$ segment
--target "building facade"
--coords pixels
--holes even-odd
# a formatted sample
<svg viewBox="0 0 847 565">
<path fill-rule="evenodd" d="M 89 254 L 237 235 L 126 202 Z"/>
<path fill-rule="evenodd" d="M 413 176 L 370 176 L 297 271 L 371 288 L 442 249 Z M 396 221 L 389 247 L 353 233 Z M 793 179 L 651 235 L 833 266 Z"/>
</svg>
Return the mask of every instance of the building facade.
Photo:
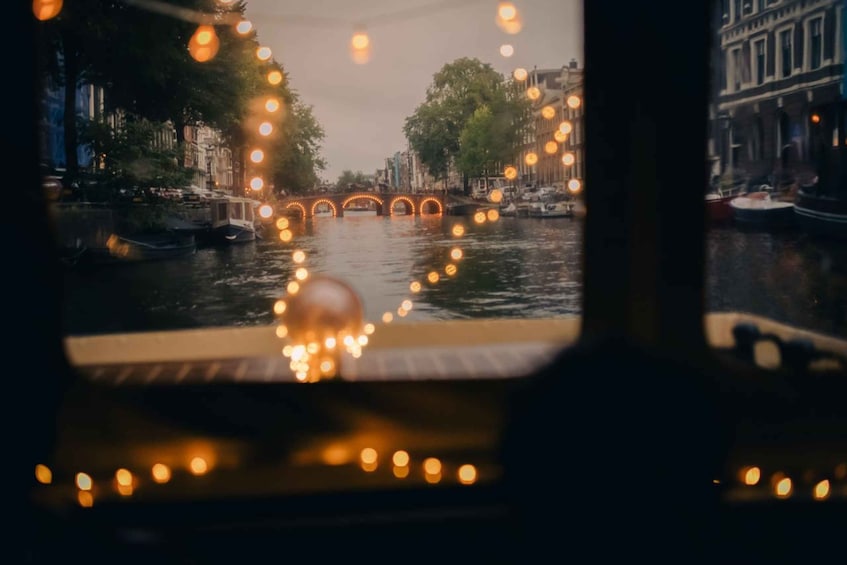
<svg viewBox="0 0 847 565">
<path fill-rule="evenodd" d="M 816 108 L 828 106 L 842 99 L 844 92 L 844 0 L 723 0 L 719 4 L 717 48 L 714 53 L 714 102 L 710 109 L 714 174 L 734 174 L 759 182 L 772 182 L 776 179 L 791 179 L 814 174 L 814 147 L 811 137 L 811 124 L 817 117 Z"/>
</svg>

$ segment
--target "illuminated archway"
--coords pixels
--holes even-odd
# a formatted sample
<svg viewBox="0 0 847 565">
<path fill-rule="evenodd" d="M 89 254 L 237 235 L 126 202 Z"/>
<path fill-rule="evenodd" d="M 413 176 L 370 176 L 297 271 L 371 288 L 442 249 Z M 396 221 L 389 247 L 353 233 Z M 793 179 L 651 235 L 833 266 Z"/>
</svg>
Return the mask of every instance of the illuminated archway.
<svg viewBox="0 0 847 565">
<path fill-rule="evenodd" d="M 394 215 L 394 209 L 397 204 L 401 203 L 405 205 L 406 215 L 415 215 L 415 206 L 413 201 L 409 197 L 401 196 L 393 199 L 390 203 L 388 215 Z"/>
<path fill-rule="evenodd" d="M 443 208 L 442 204 L 438 199 L 431 197 L 427 197 L 422 200 L 419 205 L 419 210 L 420 214 L 443 214 Z M 435 212 L 431 212 L 432 206 L 434 203 L 436 210 Z"/>
<path fill-rule="evenodd" d="M 338 211 L 336 205 L 331 199 L 321 198 L 314 201 L 311 207 L 311 217 L 314 217 L 317 206 L 322 203 L 326 203 L 330 207 L 333 217 L 338 217 Z"/>
<path fill-rule="evenodd" d="M 305 206 L 299 202 L 290 202 L 285 205 L 285 209 L 287 210 L 291 209 L 298 210 L 301 218 L 305 219 L 307 216 L 307 211 Z"/>
<path fill-rule="evenodd" d="M 374 202 L 376 205 L 376 209 L 377 215 L 382 215 L 383 211 L 384 201 L 380 198 L 376 196 L 369 194 L 356 194 L 350 196 L 342 201 L 341 208 L 344 209 L 351 203 L 357 200 L 368 200 Z"/>
</svg>

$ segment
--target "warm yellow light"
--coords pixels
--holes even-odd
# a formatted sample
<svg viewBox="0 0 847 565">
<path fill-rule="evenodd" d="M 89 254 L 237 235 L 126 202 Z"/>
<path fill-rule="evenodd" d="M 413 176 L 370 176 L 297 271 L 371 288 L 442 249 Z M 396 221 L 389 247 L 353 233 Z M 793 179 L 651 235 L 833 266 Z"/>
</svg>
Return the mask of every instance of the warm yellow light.
<svg viewBox="0 0 847 565">
<path fill-rule="evenodd" d="M 507 166 L 504 170 L 504 176 L 509 180 L 514 180 L 517 176 L 517 171 L 516 167 L 512 166 Z"/>
<path fill-rule="evenodd" d="M 488 196 L 489 201 L 493 203 L 498 203 L 502 201 L 503 196 L 502 192 L 498 189 L 492 189 Z"/>
<path fill-rule="evenodd" d="M 420 292 L 422 287 L 421 283 L 417 281 L 413 281 L 410 285 L 410 290 L 412 293 L 416 293 Z"/>
<path fill-rule="evenodd" d="M 822 480 L 816 484 L 813 491 L 813 495 L 816 500 L 823 500 L 829 497 L 830 491 L 830 484 L 829 480 Z"/>
<path fill-rule="evenodd" d="M 268 219 L 273 215 L 274 211 L 272 206 L 268 204 L 264 204 L 259 207 L 258 212 L 260 217 L 264 219 Z"/>
<path fill-rule="evenodd" d="M 462 259 L 463 255 L 463 252 L 461 248 L 455 247 L 450 252 L 450 257 L 454 260 L 458 260 Z"/>
<path fill-rule="evenodd" d="M 206 460 L 201 457 L 197 456 L 192 458 L 189 465 L 189 469 L 192 474 L 199 476 L 205 474 L 208 470 L 208 464 Z"/>
<path fill-rule="evenodd" d="M 274 304 L 273 309 L 274 313 L 278 315 L 282 314 L 286 311 L 287 307 L 287 303 L 283 300 L 277 300 Z"/>
<path fill-rule="evenodd" d="M 131 472 L 127 469 L 121 468 L 116 471 L 115 475 L 115 479 L 118 484 L 124 486 L 128 486 L 132 485 L 133 477 Z"/>
<path fill-rule="evenodd" d="M 408 313 L 409 312 L 401 307 L 398 307 L 397 311 L 397 315 L 400 317 L 405 317 Z"/>
<path fill-rule="evenodd" d="M 497 209 L 493 208 L 491 209 L 490 209 L 486 212 L 486 216 L 488 221 L 493 222 L 497 221 L 499 218 L 499 212 Z"/>
<path fill-rule="evenodd" d="M 424 460 L 423 465 L 424 472 L 427 474 L 437 474 L 441 473 L 442 465 L 439 459 L 431 457 Z"/>
<path fill-rule="evenodd" d="M 547 154 L 553 154 L 557 152 L 558 150 L 558 145 L 555 141 L 551 140 L 545 143 L 544 149 Z"/>
<path fill-rule="evenodd" d="M 820 115 L 816 114 L 812 114 L 811 117 L 811 121 L 816 124 L 820 122 L 821 120 Z"/>
<path fill-rule="evenodd" d="M 402 479 L 408 477 L 410 470 L 408 466 L 393 466 L 393 473 L 396 478 Z"/>
<path fill-rule="evenodd" d="M 267 136 L 271 134 L 273 130 L 273 127 L 271 123 L 267 122 L 264 122 L 259 126 L 258 130 L 261 136 Z"/>
<path fill-rule="evenodd" d="M 399 467 L 407 466 L 410 462 L 410 458 L 409 453 L 403 450 L 398 450 L 393 454 L 392 459 L 393 464 Z"/>
<path fill-rule="evenodd" d="M 472 484 L 476 481 L 477 477 L 477 473 L 476 469 L 473 465 L 469 464 L 465 464 L 460 467 L 458 471 L 458 478 L 461 483 L 467 485 Z"/>
<path fill-rule="evenodd" d="M 205 25 L 200 25 L 190 39 L 188 47 L 190 55 L 197 61 L 202 63 L 213 59 L 217 53 L 220 45 L 220 42 L 213 26 Z"/>
<path fill-rule="evenodd" d="M 401 307 L 405 310 L 409 311 L 413 309 L 413 304 L 411 300 L 406 299 L 401 302 Z"/>
<path fill-rule="evenodd" d="M 272 98 L 266 100 L 265 107 L 266 111 L 271 112 L 271 113 L 275 112 L 280 109 L 280 105 L 279 100 Z"/>
<path fill-rule="evenodd" d="M 283 76 L 281 72 L 277 70 L 273 70 L 268 73 L 267 78 L 269 84 L 274 85 L 278 85 L 283 81 Z"/>
<path fill-rule="evenodd" d="M 381 320 L 382 319 L 383 323 L 390 323 L 393 319 L 393 314 L 390 312 L 385 312 L 382 316 Z"/>
<path fill-rule="evenodd" d="M 300 287 L 299 283 L 295 281 L 291 281 L 287 286 L 287 292 L 292 295 L 298 294 Z"/>
<path fill-rule="evenodd" d="M 251 161 L 254 163 L 259 163 L 263 161 L 264 157 L 264 152 L 260 149 L 256 149 L 251 152 L 250 157 Z"/>
<path fill-rule="evenodd" d="M 528 152 L 525 156 L 524 160 L 527 165 L 532 166 L 536 164 L 538 160 L 538 158 L 537 154 L 533 152 Z"/>
<path fill-rule="evenodd" d="M 355 49 L 365 49 L 369 46 L 370 42 L 369 37 L 366 32 L 356 32 L 352 37 L 351 42 L 351 46 Z"/>
<path fill-rule="evenodd" d="M 581 100 L 578 96 L 574 95 L 572 95 L 567 98 L 567 104 L 571 109 L 575 109 L 579 107 L 581 104 Z"/>
<path fill-rule="evenodd" d="M 535 86 L 530 86 L 527 90 L 526 94 L 529 99 L 534 101 L 540 98 L 541 92 L 539 88 Z"/>
<path fill-rule="evenodd" d="M 275 331 L 276 336 L 281 339 L 285 338 L 288 334 L 288 330 L 287 326 L 283 325 L 278 325 Z"/>
<path fill-rule="evenodd" d="M 556 109 L 549 105 L 544 107 L 543 107 L 541 111 L 541 115 L 546 119 L 553 119 L 556 115 Z"/>
<path fill-rule="evenodd" d="M 564 143 L 567 139 L 568 137 L 569 136 L 558 129 L 556 130 L 555 130 L 553 134 L 554 140 L 560 143 Z"/>
<path fill-rule="evenodd" d="M 286 218 L 279 218 L 276 223 L 276 227 L 280 230 L 284 230 L 288 228 L 289 224 L 289 220 Z"/>
<path fill-rule="evenodd" d="M 456 265 L 452 264 L 447 264 L 445 267 L 445 274 L 452 277 L 456 274 L 457 270 L 457 269 Z"/>
<path fill-rule="evenodd" d="M 50 484 L 52 481 L 52 472 L 48 466 L 41 464 L 37 464 L 35 467 L 35 475 L 36 479 L 39 483 L 46 484 Z"/>
<path fill-rule="evenodd" d="M 297 250 L 293 252 L 292 257 L 292 261 L 297 264 L 304 262 L 306 258 L 306 255 L 304 251 L 300 250 Z"/>
<path fill-rule="evenodd" d="M 297 269 L 295 273 L 295 277 L 299 280 L 302 281 L 308 278 L 308 270 L 302 267 Z"/>
<path fill-rule="evenodd" d="M 81 490 L 89 490 L 92 488 L 93 484 L 92 478 L 86 473 L 81 472 L 76 474 L 75 480 L 77 487 Z"/>
<path fill-rule="evenodd" d="M 366 323 L 363 328 L 363 330 L 366 335 L 370 335 L 374 333 L 375 331 L 375 325 L 372 323 Z"/>
<path fill-rule="evenodd" d="M 500 54 L 504 57 L 511 57 L 514 53 L 514 48 L 512 45 L 508 44 L 504 44 L 500 46 L 499 50 Z"/>
<path fill-rule="evenodd" d="M 431 283 L 433 284 L 437 283 L 440 279 L 440 278 L 439 274 L 435 271 L 431 271 L 427 276 L 427 280 Z"/>
<path fill-rule="evenodd" d="M 792 489 L 792 482 L 790 478 L 786 477 L 779 480 L 776 484 L 774 488 L 775 494 L 780 497 L 786 497 L 790 496 Z"/>
<path fill-rule="evenodd" d="M 171 477 L 171 472 L 170 468 L 166 465 L 161 463 L 157 463 L 152 466 L 151 473 L 152 477 L 155 482 L 160 484 L 165 483 L 169 481 Z"/>
<path fill-rule="evenodd" d="M 264 182 L 262 178 L 258 177 L 255 177 L 250 180 L 250 186 L 252 190 L 256 191 L 261 190 L 264 186 Z"/>
<path fill-rule="evenodd" d="M 479 211 L 474 214 L 473 219 L 475 223 L 480 224 L 484 223 L 486 220 L 486 216 L 485 212 L 481 211 Z"/>
<path fill-rule="evenodd" d="M 526 69 L 524 68 L 518 68 L 513 71 L 513 76 L 516 80 L 521 81 L 523 81 L 527 79 L 528 73 Z"/>
<path fill-rule="evenodd" d="M 94 501 L 92 493 L 87 491 L 79 491 L 77 495 L 79 505 L 82 507 L 92 507 Z"/>
<path fill-rule="evenodd" d="M 571 122 L 566 120 L 565 120 L 560 123 L 558 128 L 560 132 L 566 135 L 570 134 L 571 133 L 573 128 Z"/>
<path fill-rule="evenodd" d="M 280 231 L 279 237 L 281 241 L 285 242 L 289 242 L 293 238 L 293 234 L 290 229 L 285 229 Z"/>
<path fill-rule="evenodd" d="M 572 179 L 568 181 L 567 186 L 568 190 L 572 193 L 576 193 L 580 191 L 582 187 L 581 182 L 577 179 Z"/>
<path fill-rule="evenodd" d="M 254 28 L 251 22 L 247 20 L 241 20 L 236 26 L 236 30 L 239 34 L 244 35 L 250 32 Z"/>
<path fill-rule="evenodd" d="M 463 225 L 461 224 L 457 224 L 452 227 L 452 234 L 456 237 L 460 237 L 465 233 L 465 229 Z"/>
<path fill-rule="evenodd" d="M 34 16 L 41 21 L 45 21 L 54 18 L 61 12 L 63 5 L 63 0 L 33 0 L 32 9 Z"/>
<path fill-rule="evenodd" d="M 510 2 L 501 2 L 498 6 L 498 17 L 504 21 L 508 22 L 514 19 L 517 14 L 517 10 L 514 5 Z"/>
<path fill-rule="evenodd" d="M 570 166 L 574 164 L 575 160 L 575 156 L 573 153 L 569 152 L 568 153 L 564 153 L 562 156 L 562 163 L 566 166 Z"/>
<path fill-rule="evenodd" d="M 256 55 L 259 60 L 265 61 L 270 59 L 272 55 L 272 52 L 270 48 L 266 46 L 259 46 L 256 51 Z"/>
</svg>

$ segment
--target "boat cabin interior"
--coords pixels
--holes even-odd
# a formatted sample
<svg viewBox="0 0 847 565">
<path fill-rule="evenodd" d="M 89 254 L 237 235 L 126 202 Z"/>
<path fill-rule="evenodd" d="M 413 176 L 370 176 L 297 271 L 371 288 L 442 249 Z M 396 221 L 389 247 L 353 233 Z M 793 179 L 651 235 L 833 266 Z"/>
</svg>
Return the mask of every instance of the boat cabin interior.
<svg viewBox="0 0 847 565">
<path fill-rule="evenodd" d="M 628 2 L 584 1 L 586 167 L 583 313 L 577 322 L 539 331 L 531 321 L 500 324 L 469 321 L 391 327 L 378 347 L 387 352 L 415 345 L 422 353 L 408 362 L 424 369 L 442 362 L 437 351 L 449 339 L 464 344 L 458 355 L 473 365 L 475 346 L 509 347 L 531 338 L 561 345 L 529 374 L 474 376 L 464 373 L 441 379 L 394 379 L 377 371 L 310 384 L 237 378 L 239 363 L 277 352 L 278 344 L 260 329 L 232 328 L 105 337 L 103 350 L 87 351 L 82 340 L 71 346 L 61 331 L 62 275 L 39 177 L 36 48 L 7 47 L 19 87 L 11 88 L 4 149 L 23 179 L 14 191 L 17 244 L 10 246 L 16 276 L 10 277 L 12 354 L 7 356 L 7 429 L 12 437 L 13 505 L 6 505 L 11 536 L 5 551 L 8 563 L 51 563 L 71 558 L 108 563 L 250 563 L 307 559 L 312 561 L 527 563 L 556 562 L 811 563 L 844 554 L 847 504 L 847 460 L 847 381 L 837 339 L 825 340 L 769 321 L 729 316 L 708 327 L 704 299 L 706 225 L 704 196 L 710 181 L 706 153 L 712 2 L 701 0 L 685 3 L 683 26 L 677 1 Z M 129 496 L 114 495 L 115 469 L 145 466 L 153 453 L 174 453 L 191 447 L 214 456 L 215 472 L 200 476 L 174 473 L 169 483 Z M 224 357 L 216 378 L 137 380 L 120 378 L 156 359 L 166 368 L 191 361 L 205 368 Z M 796 496 L 775 497 L 767 480 L 757 489 L 744 489 L 738 477 L 754 466 L 796 477 Z M 751 361 L 755 344 L 767 338 L 776 345 L 776 367 L 764 368 Z M 82 505 L 74 476 L 83 467 L 95 477 L 94 505 Z M 25 2 L 14 9 L 30 42 L 38 41 L 38 26 Z M 434 458 L 433 467 L 413 468 L 408 481 L 396 474 L 411 472 L 399 452 Z M 349 454 L 364 444 L 379 448 L 379 468 L 371 474 L 362 469 L 378 461 Z M 807 486 L 828 477 L 832 491 L 819 501 Z M 53 471 L 49 486 L 34 480 L 39 464 Z"/>
</svg>

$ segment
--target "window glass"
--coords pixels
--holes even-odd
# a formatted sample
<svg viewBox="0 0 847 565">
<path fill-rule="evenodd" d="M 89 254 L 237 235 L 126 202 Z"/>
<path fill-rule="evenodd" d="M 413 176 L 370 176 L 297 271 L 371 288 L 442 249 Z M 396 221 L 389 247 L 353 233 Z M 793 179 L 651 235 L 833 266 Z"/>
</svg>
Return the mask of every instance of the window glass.
<svg viewBox="0 0 847 565">
<path fill-rule="evenodd" d="M 825 76 L 815 70 L 821 66 L 823 53 L 845 48 L 840 41 L 825 46 L 820 13 L 841 14 L 842 1 L 826 0 L 813 5 L 800 1 L 785 1 L 768 15 L 776 40 L 776 65 L 767 60 L 772 52 L 756 27 L 736 29 L 713 25 L 713 89 L 711 94 L 710 157 L 712 181 L 705 196 L 708 221 L 707 309 L 710 313 L 729 312 L 758 316 L 791 327 L 842 337 L 847 334 L 847 256 L 844 245 L 847 236 L 846 149 L 838 126 L 844 123 L 844 53 L 836 53 L 837 65 Z M 725 92 L 719 88 L 723 57 L 730 57 L 737 78 L 738 42 L 753 41 L 755 85 L 742 84 L 739 91 Z M 794 50 L 807 28 L 810 66 L 802 68 Z M 721 14 L 714 13 L 714 22 L 720 21 Z M 749 150 L 736 150 L 744 142 Z"/>
<path fill-rule="evenodd" d="M 572 319 L 581 315 L 584 169 L 582 14 L 579 0 L 537 0 L 533 2 L 330 0 L 282 4 L 273 0 L 136 0 L 120 3 L 92 0 L 58 3 L 58 14 L 40 13 L 42 97 L 41 156 L 46 174 L 63 184 L 51 197 L 64 271 L 66 336 L 241 326 L 277 326 L 292 330 L 284 310 L 314 281 L 326 276 L 353 292 L 361 306 L 361 323 L 378 325 L 478 319 Z"/>
</svg>

